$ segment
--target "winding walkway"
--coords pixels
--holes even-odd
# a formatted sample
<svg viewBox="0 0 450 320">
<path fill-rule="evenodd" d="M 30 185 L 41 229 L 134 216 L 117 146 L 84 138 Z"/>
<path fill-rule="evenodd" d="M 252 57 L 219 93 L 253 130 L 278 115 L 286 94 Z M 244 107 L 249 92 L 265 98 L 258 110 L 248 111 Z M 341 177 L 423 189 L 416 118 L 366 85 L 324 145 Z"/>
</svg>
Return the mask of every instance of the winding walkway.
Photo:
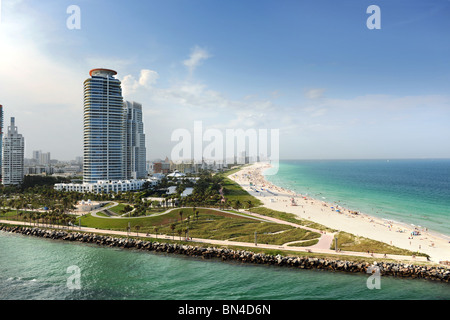
<svg viewBox="0 0 450 320">
<path fill-rule="evenodd" d="M 308 249 L 313 250 L 319 249 L 320 250 L 327 250 L 330 248 L 334 238 L 335 233 L 328 233 L 324 231 L 312 228 L 272 217 L 268 217 L 263 215 L 243 210 L 244 215 L 233 212 L 212 208 L 198 207 L 198 209 L 208 209 L 218 211 L 224 213 L 235 215 L 241 217 L 249 218 L 263 222 L 270 222 L 287 225 L 297 228 L 299 228 L 318 233 L 321 235 L 317 244 L 308 247 Z M 186 209 L 191 209 L 194 207 L 183 207 L 171 208 L 163 212 L 154 214 L 148 216 L 132 217 L 125 217 L 125 214 L 121 216 L 110 216 L 106 217 L 97 215 L 98 212 L 104 211 L 118 205 L 115 201 L 113 204 L 105 208 L 101 208 L 92 212 L 91 211 L 91 215 L 98 218 L 102 218 L 106 219 L 111 218 L 117 219 L 124 218 L 130 219 L 134 218 L 138 219 L 139 218 L 152 217 L 164 215 L 169 213 L 175 210 Z M 292 243 L 299 242 L 301 241 L 295 241 Z M 286 242 L 285 246 L 289 245 Z"/>
</svg>

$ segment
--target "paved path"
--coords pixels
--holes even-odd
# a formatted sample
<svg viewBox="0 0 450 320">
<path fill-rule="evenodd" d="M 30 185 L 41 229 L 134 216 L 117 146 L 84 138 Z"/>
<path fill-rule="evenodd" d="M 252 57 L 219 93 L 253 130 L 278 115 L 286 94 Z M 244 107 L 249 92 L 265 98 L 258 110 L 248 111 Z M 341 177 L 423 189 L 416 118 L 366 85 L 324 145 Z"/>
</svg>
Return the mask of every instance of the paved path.
<svg viewBox="0 0 450 320">
<path fill-rule="evenodd" d="M 383 254 L 376 254 L 370 255 L 366 253 L 358 252 L 352 252 L 342 251 L 338 252 L 328 249 L 314 248 L 316 249 L 301 247 L 291 247 L 284 245 L 280 246 L 276 245 L 258 244 L 241 242 L 194 238 L 190 238 L 190 242 L 202 243 L 210 245 L 220 245 L 241 247 L 271 249 L 287 251 L 306 252 L 315 253 L 332 254 L 336 256 L 354 256 L 358 257 L 387 259 L 411 261 L 415 262 L 422 261 L 426 261 L 426 257 L 418 257 L 412 258 L 411 256 L 387 255 L 385 258 Z M 157 239 L 179 240 L 180 238 L 176 236 L 150 234 L 138 233 L 134 232 L 116 231 L 82 227 L 75 227 L 71 230 L 81 232 L 87 232 L 91 233 L 139 237 L 149 237 Z M 0 220 L 0 223 L 7 224 L 30 226 L 30 224 L 26 222 L 22 222 L 5 220 Z M 58 229 L 67 230 L 67 227 L 47 226 L 41 224 L 40 227 L 50 227 L 54 229 Z"/>
<path fill-rule="evenodd" d="M 283 224 L 292 226 L 296 228 L 300 228 L 321 234 L 321 236 L 318 243 L 312 246 L 308 247 L 308 249 L 329 249 L 331 246 L 335 233 L 328 233 L 324 231 L 316 229 L 290 222 L 282 220 L 275 218 L 269 217 L 251 212 L 243 211 L 247 214 L 251 215 L 255 217 L 262 217 L 266 219 L 279 224 Z M 287 245 L 290 243 L 287 243 L 283 245 Z M 294 243 L 296 242 L 300 242 L 298 241 L 294 241 Z"/>
</svg>

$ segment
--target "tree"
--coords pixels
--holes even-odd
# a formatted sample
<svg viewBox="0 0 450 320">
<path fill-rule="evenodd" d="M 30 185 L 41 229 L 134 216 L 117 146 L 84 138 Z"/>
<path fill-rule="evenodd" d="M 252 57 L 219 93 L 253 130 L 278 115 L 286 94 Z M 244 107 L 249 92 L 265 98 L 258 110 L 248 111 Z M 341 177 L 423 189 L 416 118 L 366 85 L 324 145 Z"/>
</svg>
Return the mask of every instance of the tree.
<svg viewBox="0 0 450 320">
<path fill-rule="evenodd" d="M 136 232 L 137 237 L 138 235 L 138 231 L 140 230 L 140 226 L 138 225 L 135 226 Z"/>
<path fill-rule="evenodd" d="M 176 227 L 174 223 L 173 222 L 170 226 L 170 228 L 172 232 L 173 236 L 173 241 L 174 239 L 174 233 L 175 227 Z"/>
<path fill-rule="evenodd" d="M 239 210 L 242 206 L 241 202 L 239 201 L 241 200 L 235 200 L 233 206 L 233 208 L 237 210 L 238 212 Z"/>
</svg>

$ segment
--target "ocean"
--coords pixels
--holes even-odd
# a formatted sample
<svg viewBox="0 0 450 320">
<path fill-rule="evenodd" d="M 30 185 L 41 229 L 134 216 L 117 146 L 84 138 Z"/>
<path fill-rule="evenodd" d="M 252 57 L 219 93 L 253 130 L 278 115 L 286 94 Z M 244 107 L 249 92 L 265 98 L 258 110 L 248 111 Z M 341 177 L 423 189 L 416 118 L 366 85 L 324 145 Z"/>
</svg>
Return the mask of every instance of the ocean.
<svg viewBox="0 0 450 320">
<path fill-rule="evenodd" d="M 197 300 L 225 300 L 229 301 L 250 300 L 261 302 L 275 300 L 450 300 L 449 284 L 424 280 L 387 277 L 380 277 L 380 289 L 368 289 L 367 282 L 371 275 L 337 273 L 315 270 L 302 270 L 293 268 L 206 260 L 185 256 L 97 246 L 92 244 L 74 243 L 0 232 L 0 300 Z M 76 274 L 78 282 L 72 277 Z M 74 267 L 78 273 L 73 273 Z"/>
<path fill-rule="evenodd" d="M 378 217 L 425 228 L 445 235 L 450 236 L 450 159 L 422 159 L 420 160 L 302 160 L 281 161 L 277 175 L 267 175 L 266 179 L 272 183 L 301 194 L 308 195 L 317 199 L 337 204 L 347 208 Z"/>
</svg>

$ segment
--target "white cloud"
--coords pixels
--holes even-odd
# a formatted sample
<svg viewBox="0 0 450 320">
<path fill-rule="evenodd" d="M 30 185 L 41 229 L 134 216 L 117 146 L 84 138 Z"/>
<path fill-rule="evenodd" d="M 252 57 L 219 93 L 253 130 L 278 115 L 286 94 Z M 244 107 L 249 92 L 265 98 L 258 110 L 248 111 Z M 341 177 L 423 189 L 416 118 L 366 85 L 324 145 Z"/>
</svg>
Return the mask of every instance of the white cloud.
<svg viewBox="0 0 450 320">
<path fill-rule="evenodd" d="M 185 60 L 183 63 L 188 69 L 190 73 L 191 75 L 197 67 L 202 63 L 202 61 L 207 59 L 211 57 L 207 50 L 202 48 L 198 46 L 195 46 L 192 50 L 189 59 Z"/>
<path fill-rule="evenodd" d="M 315 88 L 311 89 L 305 90 L 305 96 L 309 99 L 310 99 L 314 100 L 322 98 L 325 91 L 325 89 L 321 88 Z"/>
<path fill-rule="evenodd" d="M 141 74 L 139 80 L 139 84 L 144 87 L 148 87 L 154 85 L 159 77 L 158 73 L 152 70 L 144 69 L 145 70 L 141 70 Z"/>
<path fill-rule="evenodd" d="M 155 71 L 147 69 L 142 69 L 140 73 L 139 79 L 137 80 L 131 75 L 127 75 L 121 80 L 122 84 L 123 94 L 126 95 L 132 94 L 141 88 L 148 89 L 156 83 L 160 75 Z"/>
</svg>

